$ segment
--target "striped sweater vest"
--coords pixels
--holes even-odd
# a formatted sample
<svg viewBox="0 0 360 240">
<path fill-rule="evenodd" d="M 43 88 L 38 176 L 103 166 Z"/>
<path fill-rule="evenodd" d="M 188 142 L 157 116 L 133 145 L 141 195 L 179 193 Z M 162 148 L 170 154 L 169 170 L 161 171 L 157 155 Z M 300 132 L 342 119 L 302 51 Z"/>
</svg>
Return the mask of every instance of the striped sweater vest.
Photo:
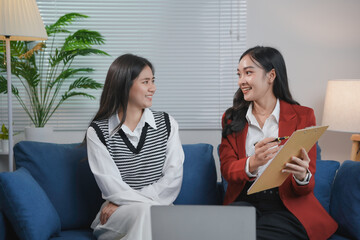
<svg viewBox="0 0 360 240">
<path fill-rule="evenodd" d="M 91 122 L 91 125 L 95 130 L 99 138 L 107 148 L 112 158 L 119 170 L 123 181 L 136 190 L 138 190 L 159 180 L 162 176 L 162 171 L 166 156 L 167 143 L 170 132 L 170 123 L 168 114 L 164 112 L 160 112 L 152 111 L 156 123 L 157 129 L 150 128 L 147 122 L 144 125 L 138 145 L 135 149 L 121 128 L 116 134 L 109 138 L 108 123 L 108 119 Z"/>
</svg>

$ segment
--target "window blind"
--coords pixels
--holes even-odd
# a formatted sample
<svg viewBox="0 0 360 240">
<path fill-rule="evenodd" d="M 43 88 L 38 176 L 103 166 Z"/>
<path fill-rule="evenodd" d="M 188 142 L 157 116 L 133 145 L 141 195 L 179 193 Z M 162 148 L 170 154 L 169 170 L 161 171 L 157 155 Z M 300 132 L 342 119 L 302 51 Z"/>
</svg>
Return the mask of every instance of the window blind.
<svg viewBox="0 0 360 240">
<path fill-rule="evenodd" d="M 83 28 L 100 32 L 106 40 L 105 45 L 98 47 L 112 56 L 92 56 L 79 58 L 74 61 L 74 66 L 86 66 L 96 69 L 90 76 L 99 82 L 104 82 L 108 68 L 115 58 L 125 53 L 133 53 L 149 59 L 155 67 L 155 72 L 157 91 L 153 100 L 153 109 L 167 112 L 177 120 L 181 129 L 221 129 L 221 117 L 224 111 L 232 105 L 233 96 L 237 88 L 236 70 L 239 57 L 246 47 L 246 1 L 224 0 L 184 0 L 180 1 L 170 0 L 106 0 L 102 1 L 82 0 L 36 0 L 45 25 L 53 23 L 61 16 L 66 13 L 75 12 L 90 16 L 69 27 L 73 31 Z M 63 104 L 51 118 L 47 125 L 53 126 L 55 130 L 85 130 L 98 108 L 101 90 L 86 91 L 96 96 L 96 100 L 91 100 L 79 97 L 70 99 Z M 30 120 L 14 98 L 13 106 L 14 130 L 21 131 L 26 126 L 30 126 Z M 6 95 L 1 95 L 1 122 L 7 122 Z M 59 35 L 55 40 L 55 44 L 60 44 L 63 38 Z M 17 79 L 13 78 L 14 85 L 19 84 Z M 68 85 L 63 86 L 66 90 Z"/>
</svg>

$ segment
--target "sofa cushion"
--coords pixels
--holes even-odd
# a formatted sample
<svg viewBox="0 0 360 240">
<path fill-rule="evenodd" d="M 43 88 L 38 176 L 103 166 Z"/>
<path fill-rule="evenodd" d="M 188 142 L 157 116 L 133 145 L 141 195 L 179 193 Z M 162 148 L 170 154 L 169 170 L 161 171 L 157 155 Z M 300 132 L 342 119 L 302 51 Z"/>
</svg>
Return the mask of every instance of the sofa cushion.
<svg viewBox="0 0 360 240">
<path fill-rule="evenodd" d="M 25 167 L 44 190 L 48 196 L 58 213 L 61 221 L 62 230 L 84 228 L 88 228 L 95 217 L 101 205 L 102 201 L 101 195 L 87 161 L 86 147 L 82 147 L 78 144 L 60 144 L 23 141 L 15 144 L 14 151 L 15 161 L 17 167 Z"/>
<path fill-rule="evenodd" d="M 337 234 L 333 234 L 330 238 L 327 239 L 330 240 L 352 240 L 348 238 Z"/>
<path fill-rule="evenodd" d="M 328 213 L 329 212 L 331 193 L 333 183 L 336 172 L 340 165 L 340 163 L 336 161 L 330 160 L 318 160 L 317 159 L 316 164 L 315 183 L 314 194 L 319 201 L 325 209 Z"/>
<path fill-rule="evenodd" d="M 348 160 L 343 162 L 338 171 L 333 185 L 330 209 L 330 213 L 337 223 L 339 224 L 338 233 L 344 236 L 348 237 L 352 239 L 359 239 L 360 233 L 360 188 L 360 162 L 357 162 Z"/>
<path fill-rule="evenodd" d="M 44 191 L 25 168 L 21 168 L 13 172 L 5 172 L 0 174 L 0 204 L 5 214 L 11 223 L 20 239 L 33 240 L 44 240 L 60 232 L 60 219 L 55 209 Z"/>
<path fill-rule="evenodd" d="M 321 147 L 320 147 L 318 142 L 316 142 L 316 156 L 317 154 L 316 160 L 322 160 L 321 157 Z"/>
<path fill-rule="evenodd" d="M 94 237 L 92 229 L 83 229 L 81 230 L 71 230 L 63 231 L 56 237 L 50 239 L 52 240 L 96 240 L 95 235 Z"/>
<path fill-rule="evenodd" d="M 218 189 L 217 184 L 217 177 L 214 159 L 213 156 L 213 149 L 212 145 L 208 144 L 184 144 L 183 148 L 185 155 L 184 165 L 183 170 L 183 180 L 181 190 L 174 204 L 205 204 L 210 205 L 219 204 L 220 198 Z"/>
</svg>

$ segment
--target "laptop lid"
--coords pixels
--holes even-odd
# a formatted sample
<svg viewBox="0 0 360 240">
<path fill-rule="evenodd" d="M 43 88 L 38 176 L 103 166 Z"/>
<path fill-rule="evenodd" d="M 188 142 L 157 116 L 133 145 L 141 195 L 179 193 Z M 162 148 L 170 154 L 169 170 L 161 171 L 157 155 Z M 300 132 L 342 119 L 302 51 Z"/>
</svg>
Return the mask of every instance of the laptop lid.
<svg viewBox="0 0 360 240">
<path fill-rule="evenodd" d="M 222 239 L 227 240 L 252 240 L 256 239 L 256 213 L 254 207 L 242 206 L 215 206 L 193 205 L 178 205 L 174 206 L 151 206 L 151 218 L 152 240 L 222 240 Z"/>
</svg>

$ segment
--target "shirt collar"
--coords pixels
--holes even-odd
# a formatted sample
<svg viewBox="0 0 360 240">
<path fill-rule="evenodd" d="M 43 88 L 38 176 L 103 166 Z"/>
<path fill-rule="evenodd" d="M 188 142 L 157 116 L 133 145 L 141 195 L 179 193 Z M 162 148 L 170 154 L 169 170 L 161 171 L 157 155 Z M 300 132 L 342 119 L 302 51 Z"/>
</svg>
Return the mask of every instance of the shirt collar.
<svg viewBox="0 0 360 240">
<path fill-rule="evenodd" d="M 253 103 L 251 102 L 248 109 L 246 114 L 246 118 L 249 124 L 252 125 L 257 122 L 255 117 L 252 113 Z M 279 121 L 280 111 L 280 102 L 278 98 L 276 104 L 276 105 L 273 111 L 270 115 L 269 117 L 273 116 L 278 124 Z"/>
<path fill-rule="evenodd" d="M 141 118 L 136 128 L 144 128 L 142 127 L 146 124 L 144 123 L 148 123 L 150 127 L 154 128 L 152 129 L 157 129 L 157 128 L 154 117 L 152 112 L 149 108 L 145 108 Z M 108 122 L 109 126 L 109 134 L 111 138 L 117 131 L 114 131 L 118 126 L 120 124 L 120 120 L 118 116 L 118 112 L 115 112 L 117 113 L 113 115 L 109 118 Z"/>
<path fill-rule="evenodd" d="M 277 122 L 279 122 L 280 112 L 280 102 L 278 98 L 276 104 L 276 105 L 272 113 L 272 114 L 275 118 Z"/>
</svg>

